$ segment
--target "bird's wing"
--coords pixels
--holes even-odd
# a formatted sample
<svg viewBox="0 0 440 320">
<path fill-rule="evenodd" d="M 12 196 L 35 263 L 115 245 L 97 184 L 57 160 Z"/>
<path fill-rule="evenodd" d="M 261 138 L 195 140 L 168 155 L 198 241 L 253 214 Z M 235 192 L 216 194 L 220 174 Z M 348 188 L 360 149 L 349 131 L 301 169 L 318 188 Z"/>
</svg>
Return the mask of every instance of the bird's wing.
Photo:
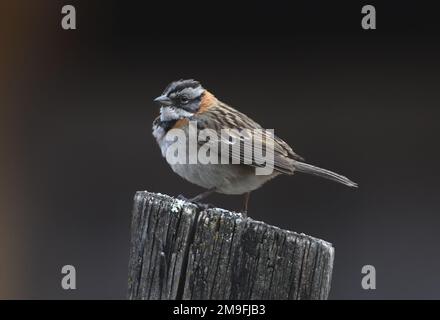
<svg viewBox="0 0 440 320">
<path fill-rule="evenodd" d="M 279 138 L 271 131 L 263 129 L 260 125 L 242 113 L 224 104 L 223 107 L 227 112 L 223 113 L 219 110 L 213 109 L 203 114 L 198 120 L 198 130 L 209 129 L 214 131 L 219 139 L 206 139 L 198 142 L 202 145 L 207 144 L 212 147 L 215 146 L 220 154 L 222 149 L 228 151 L 225 156 L 222 152 L 221 157 L 228 157 L 229 163 L 237 163 L 249 165 L 255 167 L 265 167 L 267 159 L 273 158 L 273 165 L 275 171 L 286 174 L 292 174 L 294 169 L 294 160 L 300 161 L 304 159 L 296 154 L 288 144 Z M 245 147 L 250 145 L 252 146 L 252 152 L 245 152 Z"/>
</svg>

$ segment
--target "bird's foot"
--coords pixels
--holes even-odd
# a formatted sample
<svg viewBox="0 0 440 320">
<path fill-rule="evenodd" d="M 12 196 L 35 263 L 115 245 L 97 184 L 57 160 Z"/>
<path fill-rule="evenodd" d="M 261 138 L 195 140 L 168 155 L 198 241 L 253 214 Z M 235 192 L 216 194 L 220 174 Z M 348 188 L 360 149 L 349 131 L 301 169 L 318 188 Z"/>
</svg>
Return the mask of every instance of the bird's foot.
<svg viewBox="0 0 440 320">
<path fill-rule="evenodd" d="M 201 210 L 205 210 L 216 207 L 214 205 L 207 203 L 202 203 L 197 200 L 197 197 L 192 198 L 188 198 L 181 194 L 176 197 L 176 198 L 183 201 L 189 202 L 195 205 Z"/>
<path fill-rule="evenodd" d="M 188 198 L 181 194 L 179 194 L 176 198 L 176 199 L 188 202 L 191 202 L 191 199 Z"/>
<path fill-rule="evenodd" d="M 206 210 L 211 208 L 215 208 L 215 206 L 211 204 L 207 203 L 193 202 L 191 203 L 194 203 L 201 211 Z"/>
</svg>

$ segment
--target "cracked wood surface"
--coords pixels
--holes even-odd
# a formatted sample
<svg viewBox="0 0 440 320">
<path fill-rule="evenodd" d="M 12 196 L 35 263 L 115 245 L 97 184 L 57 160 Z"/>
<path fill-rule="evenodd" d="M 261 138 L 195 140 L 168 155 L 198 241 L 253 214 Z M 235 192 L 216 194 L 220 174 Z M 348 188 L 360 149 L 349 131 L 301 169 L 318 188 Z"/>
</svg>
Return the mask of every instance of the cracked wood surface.
<svg viewBox="0 0 440 320">
<path fill-rule="evenodd" d="M 244 218 L 239 214 L 217 208 L 200 210 L 193 204 L 164 195 L 140 191 L 135 195 L 131 231 L 131 243 L 129 269 L 128 298 L 135 299 L 327 299 L 330 288 L 334 254 L 334 249 L 331 244 L 322 240 L 276 227 L 248 218 Z"/>
</svg>

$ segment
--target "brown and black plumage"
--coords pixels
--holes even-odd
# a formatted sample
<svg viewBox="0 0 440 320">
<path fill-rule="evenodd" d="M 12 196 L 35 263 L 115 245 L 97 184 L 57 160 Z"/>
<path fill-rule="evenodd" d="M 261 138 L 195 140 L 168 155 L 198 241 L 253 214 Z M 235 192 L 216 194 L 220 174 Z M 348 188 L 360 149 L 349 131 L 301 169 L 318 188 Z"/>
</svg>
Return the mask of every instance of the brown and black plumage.
<svg viewBox="0 0 440 320">
<path fill-rule="evenodd" d="M 155 101 L 161 105 L 161 113 L 153 123 L 153 133 L 165 157 L 170 144 L 166 135 L 173 129 L 180 129 L 187 134 L 190 122 L 196 121 L 198 130 L 208 129 L 216 133 L 217 139 L 207 139 L 199 141 L 200 147 L 204 145 L 217 150 L 227 150 L 226 155 L 222 153 L 218 157 L 226 157 L 229 162 L 212 164 L 170 164 L 173 171 L 189 181 L 208 190 L 191 200 L 198 201 L 213 192 L 228 194 L 245 194 L 245 212 L 247 209 L 250 192 L 260 187 L 266 182 L 280 174 L 292 175 L 295 171 L 311 174 L 332 180 L 346 185 L 350 187 L 357 187 L 356 183 L 342 175 L 305 163 L 303 158 L 294 152 L 291 147 L 272 132 L 263 130 L 263 127 L 246 115 L 219 100 L 211 93 L 202 87 L 199 82 L 192 80 L 180 80 L 171 83 Z M 267 157 L 268 151 L 273 158 L 273 172 L 267 175 L 259 175 L 255 173 L 257 168 L 267 165 L 264 161 Z M 255 152 L 248 153 L 243 152 L 245 144 L 251 140 Z"/>
</svg>

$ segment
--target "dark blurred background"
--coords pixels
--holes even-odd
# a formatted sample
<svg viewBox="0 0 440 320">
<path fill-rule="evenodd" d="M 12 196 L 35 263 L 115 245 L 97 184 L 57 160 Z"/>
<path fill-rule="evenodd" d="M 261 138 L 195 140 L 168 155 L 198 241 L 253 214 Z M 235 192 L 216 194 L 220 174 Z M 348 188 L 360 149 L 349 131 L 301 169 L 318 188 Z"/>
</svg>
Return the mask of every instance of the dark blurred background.
<svg viewBox="0 0 440 320">
<path fill-rule="evenodd" d="M 280 177 L 252 194 L 250 217 L 287 229 L 312 235 L 334 243 L 336 253 L 331 299 L 440 298 L 439 170 L 439 30 L 435 7 L 421 2 L 336 2 L 300 1 L 198 2 L 188 1 L 149 4 L 145 1 L 1 1 L 0 10 L 0 211 L 0 298 L 113 298 L 125 299 L 132 200 L 137 189 L 163 193 L 194 195 L 202 190 L 176 176 L 164 161 L 151 135 L 151 122 L 159 111 L 152 101 L 171 80 L 193 77 L 224 101 L 238 108 L 266 127 L 272 129 L 310 162 L 346 175 L 360 184 L 358 191 L 310 176 Z M 77 291 L 63 291 L 60 285 L 62 265 L 73 264 L 77 271 Z M 377 12 L 377 30 L 364 31 L 361 27 L 361 7 L 366 4 L 375 4 Z M 367 264 L 375 265 L 377 272 L 377 290 L 364 291 L 361 287 L 361 267 Z M 73 4 L 77 11 L 77 30 L 66 31 L 61 28 L 61 6 Z M 240 208 L 241 197 L 215 195 L 209 202 L 230 209 Z"/>
</svg>

